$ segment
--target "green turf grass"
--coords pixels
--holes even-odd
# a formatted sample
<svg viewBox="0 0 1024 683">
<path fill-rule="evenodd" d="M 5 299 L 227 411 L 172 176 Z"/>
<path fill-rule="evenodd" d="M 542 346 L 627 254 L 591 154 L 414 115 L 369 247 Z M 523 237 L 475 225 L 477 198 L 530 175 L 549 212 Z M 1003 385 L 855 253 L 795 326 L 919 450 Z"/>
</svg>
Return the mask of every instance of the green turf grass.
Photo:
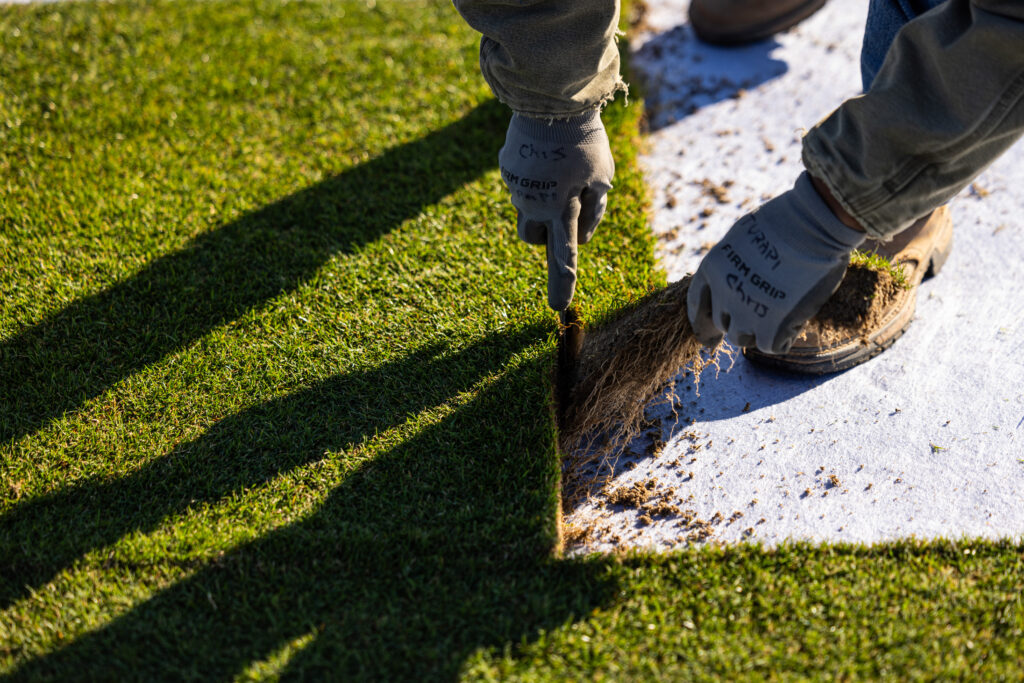
<svg viewBox="0 0 1024 683">
<path fill-rule="evenodd" d="M 898 286 L 904 289 L 909 289 L 910 285 L 903 267 L 899 264 L 890 260 L 884 256 L 874 252 L 869 252 L 860 250 L 856 250 L 851 254 L 850 263 L 851 266 L 858 266 L 874 271 L 887 273 Z"/>
<path fill-rule="evenodd" d="M 227 2 L 0 6 L 0 606 L 0 672 L 18 679 L 314 678 L 415 680 L 514 676 L 767 675 L 1012 673 L 1022 635 L 1021 547 L 991 544 L 881 547 L 709 550 L 653 557 L 562 559 L 556 551 L 558 464 L 549 402 L 555 316 L 545 307 L 543 253 L 519 243 L 495 163 L 509 113 L 494 103 L 478 75 L 476 39 L 446 1 Z M 581 259 L 580 303 L 593 320 L 658 282 L 635 151 L 640 107 L 613 107 L 607 116 L 619 168 L 609 216 Z"/>
</svg>

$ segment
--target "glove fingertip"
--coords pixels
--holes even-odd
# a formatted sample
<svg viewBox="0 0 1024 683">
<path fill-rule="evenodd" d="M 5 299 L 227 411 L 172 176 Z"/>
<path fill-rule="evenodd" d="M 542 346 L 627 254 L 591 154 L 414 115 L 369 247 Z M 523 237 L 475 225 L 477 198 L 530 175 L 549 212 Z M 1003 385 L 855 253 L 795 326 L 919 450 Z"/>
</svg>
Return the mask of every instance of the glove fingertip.
<svg viewBox="0 0 1024 683">
<path fill-rule="evenodd" d="M 702 277 L 694 276 L 687 293 L 687 315 L 694 335 L 701 344 L 710 347 L 714 347 L 722 341 L 724 334 L 713 324 L 711 312 L 712 307 L 710 286 Z"/>
<path fill-rule="evenodd" d="M 715 334 L 697 334 L 696 337 L 699 342 L 704 346 L 711 348 L 719 345 L 724 340 L 724 336 L 720 331 Z"/>
<path fill-rule="evenodd" d="M 577 279 L 573 271 L 549 272 L 548 295 L 548 301 L 549 305 L 553 310 L 558 311 L 566 310 L 569 306 L 573 298 Z"/>
<path fill-rule="evenodd" d="M 744 348 L 756 346 L 756 338 L 754 334 L 750 333 L 741 333 L 734 336 L 735 337 L 730 337 L 730 341 L 736 346 L 740 348 Z"/>
<path fill-rule="evenodd" d="M 592 238 L 607 209 L 607 190 L 597 190 L 585 189 L 581 195 L 581 211 L 578 224 L 578 244 L 586 244 Z"/>
<path fill-rule="evenodd" d="M 697 318 L 699 308 L 705 298 L 708 287 L 707 283 L 698 273 L 692 278 L 687 291 L 687 313 L 691 324 L 694 324 Z"/>
<path fill-rule="evenodd" d="M 788 353 L 794 344 L 796 339 L 800 332 L 800 328 L 796 328 L 780 333 L 770 346 L 766 343 L 763 345 L 759 344 L 758 349 L 765 353 L 775 355 L 782 355 Z M 768 346 L 768 348 L 763 347 Z"/>
<path fill-rule="evenodd" d="M 577 279 L 577 251 L 571 235 L 567 234 L 565 225 L 555 221 L 548 232 L 547 253 L 548 281 L 548 302 L 550 307 L 557 311 L 565 310 L 569 305 L 573 297 Z"/>
<path fill-rule="evenodd" d="M 569 308 L 573 298 L 574 292 L 574 287 L 570 287 L 568 292 L 556 292 L 549 290 L 548 295 L 548 303 L 550 308 L 555 311 L 563 311 Z"/>
</svg>

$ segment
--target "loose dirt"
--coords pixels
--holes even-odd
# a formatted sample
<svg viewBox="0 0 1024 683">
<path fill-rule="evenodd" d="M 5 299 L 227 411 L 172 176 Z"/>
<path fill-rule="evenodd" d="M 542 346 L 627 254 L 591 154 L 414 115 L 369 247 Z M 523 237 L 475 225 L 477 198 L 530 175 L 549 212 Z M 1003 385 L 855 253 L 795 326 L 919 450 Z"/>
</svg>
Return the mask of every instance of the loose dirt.
<svg viewBox="0 0 1024 683">
<path fill-rule="evenodd" d="M 643 505 L 652 494 L 652 490 L 653 486 L 651 482 L 637 482 L 630 486 L 625 486 L 614 490 L 609 493 L 607 497 L 607 502 L 611 504 L 626 507 L 637 508 Z"/>
</svg>

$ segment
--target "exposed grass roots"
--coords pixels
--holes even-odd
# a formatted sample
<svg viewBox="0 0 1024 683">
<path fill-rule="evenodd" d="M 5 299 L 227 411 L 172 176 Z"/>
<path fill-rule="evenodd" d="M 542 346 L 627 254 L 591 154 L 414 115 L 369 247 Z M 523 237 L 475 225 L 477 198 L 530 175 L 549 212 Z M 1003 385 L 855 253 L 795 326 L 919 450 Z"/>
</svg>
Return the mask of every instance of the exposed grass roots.
<svg viewBox="0 0 1024 683">
<path fill-rule="evenodd" d="M 563 469 L 563 507 L 571 509 L 592 492 L 601 488 L 612 471 L 618 454 L 643 428 L 645 407 L 665 390 L 667 383 L 684 369 L 691 369 L 696 383 L 705 367 L 717 365 L 719 348 L 706 353 L 694 335 L 686 313 L 686 294 L 690 280 L 688 276 L 641 299 L 599 329 L 587 332 L 580 355 L 574 385 L 561 427 L 560 444 L 566 457 Z"/>
</svg>

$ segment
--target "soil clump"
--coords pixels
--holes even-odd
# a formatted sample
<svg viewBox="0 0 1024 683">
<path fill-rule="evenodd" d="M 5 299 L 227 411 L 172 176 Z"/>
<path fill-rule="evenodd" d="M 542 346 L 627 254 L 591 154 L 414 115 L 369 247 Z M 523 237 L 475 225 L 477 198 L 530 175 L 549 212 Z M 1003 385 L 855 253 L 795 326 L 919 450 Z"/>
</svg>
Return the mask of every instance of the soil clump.
<svg viewBox="0 0 1024 683">
<path fill-rule="evenodd" d="M 859 264 L 851 264 L 839 287 L 817 314 L 804 327 L 803 335 L 815 334 L 824 344 L 854 337 L 866 337 L 871 330 L 877 328 L 898 297 L 907 295 L 908 290 L 886 270 Z"/>
<path fill-rule="evenodd" d="M 636 482 L 631 486 L 622 487 L 610 492 L 607 499 L 608 503 L 624 507 L 638 508 L 644 504 L 652 494 L 651 487 L 641 482 Z"/>
</svg>

